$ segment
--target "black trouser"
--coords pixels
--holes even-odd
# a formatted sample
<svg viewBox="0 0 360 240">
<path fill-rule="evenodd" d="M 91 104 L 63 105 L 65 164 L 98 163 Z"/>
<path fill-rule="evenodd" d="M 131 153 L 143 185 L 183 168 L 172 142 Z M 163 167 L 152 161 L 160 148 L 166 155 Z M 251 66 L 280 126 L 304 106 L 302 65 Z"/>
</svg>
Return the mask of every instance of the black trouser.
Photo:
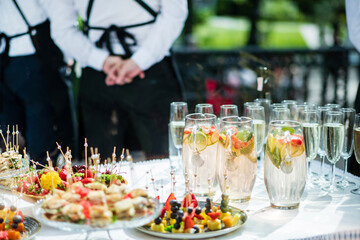
<svg viewBox="0 0 360 240">
<path fill-rule="evenodd" d="M 52 152 L 55 148 L 55 136 L 53 126 L 54 127 L 51 107 L 46 84 L 46 80 L 39 60 L 36 55 L 18 57 L 11 57 L 4 71 L 4 76 L 1 89 L 2 93 L 2 102 L 1 123 L 3 131 L 6 125 L 13 125 L 18 124 L 23 135 L 25 135 L 27 150 L 30 154 L 31 158 L 43 162 L 45 161 L 46 151 Z"/>
<path fill-rule="evenodd" d="M 145 72 L 145 79 L 135 78 L 132 83 L 121 86 L 113 86 L 109 87 L 105 85 L 105 74 L 90 68 L 83 69 L 79 92 L 79 100 L 84 128 L 84 135 L 88 138 L 89 146 L 98 147 L 103 159 L 111 156 L 114 145 L 118 148 L 126 147 L 133 151 L 134 146 L 129 146 L 131 140 L 126 138 L 126 136 L 135 137 L 146 154 L 148 158 L 160 157 L 167 156 L 168 150 L 168 125 L 169 119 L 170 103 L 180 99 L 180 92 L 169 59 L 167 57 L 159 63 L 155 65 Z"/>
</svg>

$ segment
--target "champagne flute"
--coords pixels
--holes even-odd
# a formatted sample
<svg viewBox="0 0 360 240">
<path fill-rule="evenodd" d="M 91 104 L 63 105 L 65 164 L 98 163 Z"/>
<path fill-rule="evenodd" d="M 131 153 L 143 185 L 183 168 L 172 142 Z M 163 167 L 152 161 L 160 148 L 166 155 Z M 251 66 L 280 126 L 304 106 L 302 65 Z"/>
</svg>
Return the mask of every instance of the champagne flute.
<svg viewBox="0 0 360 240">
<path fill-rule="evenodd" d="M 309 110 L 309 109 L 308 105 L 304 104 L 299 104 L 297 105 L 296 106 L 296 113 L 295 120 L 301 122 L 301 119 L 303 119 L 303 114 L 305 110 Z"/>
<path fill-rule="evenodd" d="M 212 114 L 214 113 L 213 106 L 212 104 L 202 103 L 201 104 L 197 104 L 195 107 L 195 113 L 207 113 Z"/>
<path fill-rule="evenodd" d="M 258 102 L 247 102 L 245 104 L 244 102 L 244 107 L 243 111 L 244 109 L 243 114 L 246 115 L 247 113 L 247 109 L 251 106 L 260 106 L 260 103 Z"/>
<path fill-rule="evenodd" d="M 330 186 L 323 187 L 322 189 L 331 193 L 339 193 L 342 189 L 335 184 L 335 165 L 340 159 L 343 146 L 344 142 L 344 113 L 340 111 L 330 111 L 325 114 L 324 135 L 325 147 L 326 155 L 328 160 L 332 165 L 331 178 L 331 182 Z"/>
<path fill-rule="evenodd" d="M 280 107 L 282 108 L 273 108 L 271 111 L 270 121 L 279 120 L 289 120 L 290 118 L 290 111 L 289 109 L 285 107 Z"/>
<path fill-rule="evenodd" d="M 360 164 L 360 112 L 358 115 L 357 113 L 355 117 L 354 132 L 354 147 L 355 157 L 358 163 Z M 360 185 L 359 187 L 352 190 L 351 189 L 351 193 L 355 194 L 360 195 Z"/>
<path fill-rule="evenodd" d="M 262 107 L 263 105 L 265 113 L 265 118 L 266 124 L 269 124 L 270 116 L 270 107 L 271 101 L 268 99 L 262 98 L 258 98 L 254 100 L 256 101 L 254 102 L 258 102 Z"/>
<path fill-rule="evenodd" d="M 303 115 L 302 124 L 304 138 L 305 144 L 305 148 L 306 156 L 308 164 L 308 184 L 307 186 L 311 188 L 313 187 L 312 181 L 313 177 L 313 174 L 311 170 L 311 163 L 316 157 L 319 149 L 320 135 L 320 116 L 318 111 L 316 110 L 305 110 Z"/>
<path fill-rule="evenodd" d="M 282 103 L 290 109 L 290 114 L 291 119 L 295 119 L 296 115 L 296 109 L 297 101 L 293 100 L 283 100 Z"/>
<path fill-rule="evenodd" d="M 357 185 L 353 182 L 349 181 L 346 175 L 348 166 L 347 167 L 348 159 L 352 154 L 353 150 L 353 142 L 354 126 L 354 122 L 356 113 L 355 109 L 351 108 L 341 108 L 341 112 L 345 113 L 344 114 L 344 126 L 345 134 L 344 143 L 341 155 L 344 160 L 344 166 L 342 180 L 336 183 L 342 187 L 354 186 Z"/>
<path fill-rule="evenodd" d="M 325 178 L 324 169 L 325 163 L 324 165 L 326 154 L 325 148 L 324 133 L 324 126 L 325 116 L 327 112 L 331 110 L 329 107 L 320 107 L 318 108 L 320 119 L 320 127 L 321 125 L 320 132 L 320 140 L 318 153 L 321 158 L 321 165 L 320 169 L 319 178 L 315 179 L 314 182 L 320 184 L 320 185 L 327 184 L 330 182 Z"/>
<path fill-rule="evenodd" d="M 232 116 L 236 116 L 240 115 L 238 113 L 238 108 L 237 106 L 232 104 L 227 104 L 229 105 L 221 105 L 220 108 L 220 118 L 222 119 L 224 117 Z"/>
<path fill-rule="evenodd" d="M 255 138 L 256 150 L 258 161 L 261 161 L 261 156 L 263 151 L 266 131 L 265 114 L 264 107 L 260 106 L 252 106 L 248 108 L 248 110 L 246 116 L 252 119 L 253 123 L 254 132 Z M 258 168 L 261 168 L 260 164 L 258 164 Z"/>
<path fill-rule="evenodd" d="M 177 169 L 180 163 L 183 140 L 183 136 L 185 124 L 185 118 L 188 113 L 188 107 L 186 102 L 172 102 L 170 105 L 170 131 L 173 144 L 177 150 L 178 159 L 177 160 L 175 165 L 174 163 L 174 168 Z"/>
</svg>

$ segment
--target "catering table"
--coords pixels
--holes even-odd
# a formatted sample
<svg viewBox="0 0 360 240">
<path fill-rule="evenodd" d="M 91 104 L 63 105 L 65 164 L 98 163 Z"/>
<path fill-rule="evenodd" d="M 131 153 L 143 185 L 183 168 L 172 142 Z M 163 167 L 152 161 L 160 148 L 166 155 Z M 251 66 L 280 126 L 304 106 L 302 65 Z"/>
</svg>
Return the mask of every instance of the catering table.
<svg viewBox="0 0 360 240">
<path fill-rule="evenodd" d="M 243 209 L 248 215 L 248 219 L 240 229 L 230 234 L 219 237 L 219 239 L 292 239 L 297 238 L 326 239 L 360 239 L 360 196 L 349 193 L 352 188 L 346 188 L 343 194 L 337 195 L 325 194 L 320 191 L 310 193 L 305 190 L 301 203 L 298 209 L 294 210 L 281 210 L 271 209 L 263 180 L 258 177 L 254 187 L 251 199 L 247 204 L 232 204 Z M 164 159 L 135 163 L 134 168 L 133 175 L 130 174 L 129 167 L 127 163 L 122 168 L 124 172 L 125 178 L 129 179 L 131 185 L 139 187 L 148 187 L 150 195 L 154 195 L 156 189 L 162 201 L 166 199 L 170 192 L 170 165 L 168 159 Z M 68 232 L 62 231 L 43 225 L 40 232 L 36 235 L 36 239 L 42 240 L 61 239 L 71 240 L 72 239 L 86 239 L 86 233 Z M 110 235 L 112 239 L 154 239 L 156 238 L 140 232 L 135 229 L 111 230 Z M 175 193 L 180 199 L 184 191 L 184 180 L 181 171 L 177 171 L 175 175 L 176 182 L 175 189 Z M 19 207 L 23 210 L 24 214 L 32 216 L 33 201 L 29 199 L 19 201 Z M 103 231 L 90 233 L 90 238 L 108 238 L 107 232 Z M 347 176 L 359 186 L 360 182 L 360 178 L 350 175 Z M 314 161 L 313 171 L 319 168 L 318 162 Z M 264 175 L 260 168 L 258 174 Z M 152 175 L 154 179 L 154 185 L 151 180 Z M 340 170 L 336 169 L 337 173 L 340 174 Z M 12 199 L 10 195 L 5 198 Z M 327 171 L 330 166 L 326 166 Z"/>
</svg>

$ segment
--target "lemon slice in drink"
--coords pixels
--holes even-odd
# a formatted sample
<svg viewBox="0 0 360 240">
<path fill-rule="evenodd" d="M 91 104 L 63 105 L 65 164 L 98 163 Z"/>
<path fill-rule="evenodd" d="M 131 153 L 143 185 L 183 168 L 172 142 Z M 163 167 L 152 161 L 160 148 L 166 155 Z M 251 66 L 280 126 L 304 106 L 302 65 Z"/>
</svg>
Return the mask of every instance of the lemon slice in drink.
<svg viewBox="0 0 360 240">
<path fill-rule="evenodd" d="M 204 150 L 207 146 L 207 135 L 202 132 L 198 131 L 195 135 L 195 140 L 194 138 L 194 134 L 191 134 L 189 137 L 189 144 L 190 148 L 194 151 L 194 150 L 199 152 Z"/>
</svg>

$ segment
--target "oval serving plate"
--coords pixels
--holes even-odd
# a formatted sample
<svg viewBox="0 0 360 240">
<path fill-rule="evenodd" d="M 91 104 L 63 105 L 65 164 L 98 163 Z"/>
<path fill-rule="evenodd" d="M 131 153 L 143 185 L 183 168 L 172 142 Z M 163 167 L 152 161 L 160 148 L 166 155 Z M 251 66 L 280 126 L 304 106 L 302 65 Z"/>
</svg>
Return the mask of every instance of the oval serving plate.
<svg viewBox="0 0 360 240">
<path fill-rule="evenodd" d="M 163 238 L 174 239 L 199 239 L 216 237 L 228 234 L 239 229 L 246 222 L 247 218 L 247 214 L 243 211 L 237 208 L 230 206 L 229 207 L 232 211 L 236 213 L 240 213 L 242 222 L 241 220 L 236 226 L 229 228 L 225 228 L 220 230 L 214 231 L 209 231 L 197 234 L 185 233 L 164 233 L 152 231 L 147 227 L 142 226 L 137 228 L 136 229 L 144 233 L 154 236 Z M 204 205 L 205 203 L 204 202 L 200 202 L 200 204 Z"/>
<path fill-rule="evenodd" d="M 127 228 L 133 228 L 141 226 L 147 223 L 152 221 L 155 217 L 159 215 L 161 210 L 162 206 L 157 199 L 153 199 L 155 203 L 155 206 L 153 211 L 144 216 L 135 217 L 129 220 L 118 220 L 113 223 L 107 225 L 103 227 L 99 227 L 93 226 L 86 224 L 78 224 L 69 222 L 55 221 L 49 219 L 44 216 L 44 211 L 41 207 L 43 200 L 37 201 L 33 209 L 34 216 L 42 223 L 48 226 L 56 228 L 65 231 L 82 232 L 99 231 L 103 231 L 116 229 Z"/>
</svg>

